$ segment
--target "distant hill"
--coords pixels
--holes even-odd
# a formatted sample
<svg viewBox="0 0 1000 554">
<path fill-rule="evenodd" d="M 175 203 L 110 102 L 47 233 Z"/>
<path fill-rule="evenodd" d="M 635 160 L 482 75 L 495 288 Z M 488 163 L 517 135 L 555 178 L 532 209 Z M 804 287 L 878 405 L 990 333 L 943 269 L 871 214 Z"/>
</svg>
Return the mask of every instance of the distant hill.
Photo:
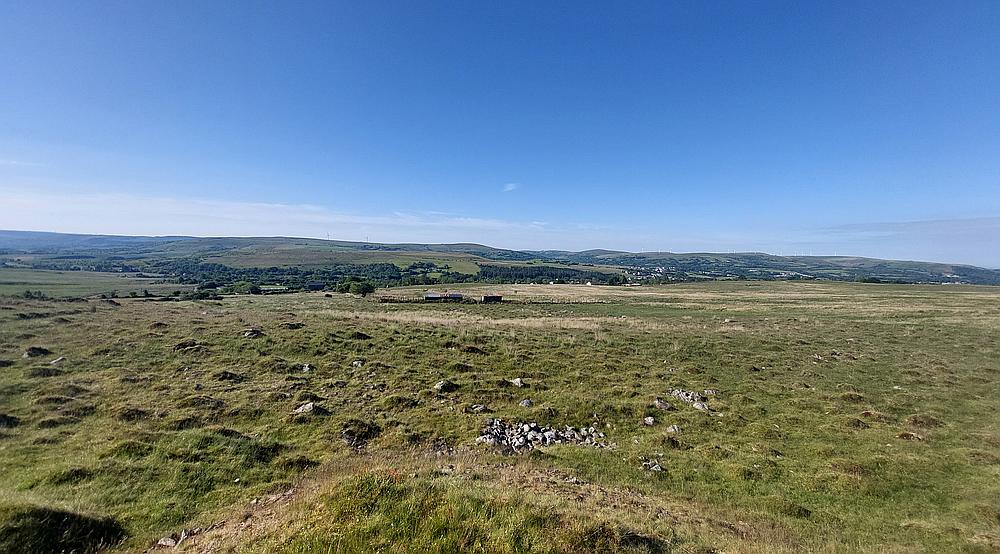
<svg viewBox="0 0 1000 554">
<path fill-rule="evenodd" d="M 711 253 L 628 252 L 597 249 L 575 252 L 553 250 L 519 251 L 468 243 L 442 244 L 387 244 L 286 237 L 206 237 L 168 236 L 158 237 L 70 234 L 0 230 L 0 259 L 7 265 L 55 269 L 83 269 L 106 270 L 110 267 L 135 265 L 169 270 L 180 262 L 210 264 L 234 268 L 306 268 L 338 268 L 343 274 L 351 274 L 350 268 L 390 264 L 408 270 L 407 276 L 427 275 L 434 279 L 444 275 L 475 275 L 487 267 L 490 278 L 519 280 L 574 279 L 584 280 L 618 272 L 630 280 L 663 282 L 710 279 L 817 279 L 928 283 L 1000 284 L 1000 271 L 965 265 L 841 256 L 778 256 L 757 252 L 727 254 Z"/>
</svg>

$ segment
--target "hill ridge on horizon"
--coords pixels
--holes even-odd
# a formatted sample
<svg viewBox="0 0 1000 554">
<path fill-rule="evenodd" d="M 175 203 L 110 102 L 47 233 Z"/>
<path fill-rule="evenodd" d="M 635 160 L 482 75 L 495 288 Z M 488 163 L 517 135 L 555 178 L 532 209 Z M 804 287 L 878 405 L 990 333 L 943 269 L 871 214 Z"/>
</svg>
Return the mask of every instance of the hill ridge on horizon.
<svg viewBox="0 0 1000 554">
<path fill-rule="evenodd" d="M 17 248 L 6 241 L 27 240 L 31 237 L 43 237 L 64 240 L 69 236 L 81 240 L 107 239 L 135 242 L 145 240 L 168 242 L 173 241 L 239 241 L 266 240 L 313 241 L 341 246 L 355 246 L 368 249 L 391 249 L 414 248 L 423 250 L 436 248 L 463 248 L 533 255 L 537 258 L 558 260 L 567 257 L 638 256 L 652 257 L 669 256 L 762 256 L 785 259 L 828 259 L 929 264 L 980 269 L 1000 272 L 1000 268 L 989 268 L 973 264 L 941 261 L 890 258 L 837 254 L 781 255 L 763 251 L 742 251 L 722 252 L 700 251 L 648 250 L 639 251 L 619 250 L 598 248 L 581 250 L 544 249 L 540 250 L 498 247 L 474 242 L 445 242 L 437 243 L 352 241 L 339 239 L 282 235 L 230 236 L 165 235 L 136 235 L 105 233 L 66 233 L 51 231 L 0 229 L 0 249 Z"/>
</svg>

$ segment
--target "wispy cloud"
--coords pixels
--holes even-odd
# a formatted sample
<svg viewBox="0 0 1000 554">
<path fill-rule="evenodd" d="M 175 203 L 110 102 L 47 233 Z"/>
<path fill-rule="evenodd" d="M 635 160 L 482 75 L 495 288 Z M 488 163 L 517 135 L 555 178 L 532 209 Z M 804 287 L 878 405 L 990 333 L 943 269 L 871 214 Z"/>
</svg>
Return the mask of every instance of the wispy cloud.
<svg viewBox="0 0 1000 554">
<path fill-rule="evenodd" d="M 991 267 L 1000 267 L 1000 250 L 996 246 L 1000 241 L 1000 217 L 977 217 L 924 220 L 854 223 L 801 231 L 789 245 L 800 251 L 836 253 L 884 258 L 965 263 Z"/>
<path fill-rule="evenodd" d="M 521 186 L 517 183 L 510 182 L 512 183 L 507 183 L 503 186 L 502 191 L 502 192 L 507 193 L 512 192 L 518 189 Z"/>
<path fill-rule="evenodd" d="M 579 232 L 574 226 L 558 227 L 535 221 L 518 221 L 434 212 L 410 213 L 361 214 L 337 211 L 328 207 L 306 204 L 247 202 L 202 198 L 153 197 L 128 194 L 63 194 L 35 192 L 10 192 L 0 190 L 0 204 L 6 207 L 1 228 L 87 233 L 151 235 L 242 236 L 293 236 L 386 242 L 479 242 L 511 247 L 534 248 L 550 242 L 561 243 Z"/>
<path fill-rule="evenodd" d="M 33 162 L 11 159 L 0 159 L 0 166 L 11 166 L 34 167 L 40 165 L 40 164 Z"/>
<path fill-rule="evenodd" d="M 976 218 L 962 218 L 889 222 L 859 223 L 842 225 L 829 228 L 832 233 L 839 234 L 854 234 L 908 236 L 942 236 L 987 233 L 1000 233 L 1000 217 L 980 217 Z"/>
</svg>

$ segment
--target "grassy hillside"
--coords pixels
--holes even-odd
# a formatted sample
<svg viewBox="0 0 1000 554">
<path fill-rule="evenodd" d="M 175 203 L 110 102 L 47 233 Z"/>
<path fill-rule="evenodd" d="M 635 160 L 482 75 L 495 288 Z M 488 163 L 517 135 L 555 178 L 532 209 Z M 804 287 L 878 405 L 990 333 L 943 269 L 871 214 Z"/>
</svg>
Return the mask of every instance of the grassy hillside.
<svg viewBox="0 0 1000 554">
<path fill-rule="evenodd" d="M 239 296 L 216 302 L 62 302 L 0 299 L 0 542 L 15 535 L 22 550 L 57 551 L 71 540 L 125 540 L 116 550 L 138 551 L 187 529 L 181 551 L 313 552 L 356 551 L 362 545 L 396 551 L 681 551 L 868 551 L 985 552 L 1000 549 L 1000 378 L 1000 294 L 993 288 L 736 281 L 635 288 L 558 285 L 496 287 L 521 302 L 498 305 L 383 304 L 344 295 Z M 564 442 L 513 455 L 477 441 L 488 419 L 597 429 L 605 449 Z M 704 394 L 708 412 L 669 394 L 672 388 Z M 669 412 L 658 407 L 657 397 L 673 405 Z M 48 352 L 22 358 L 33 346 Z"/>
<path fill-rule="evenodd" d="M 0 231 L 0 262 L 42 269 L 82 269 L 100 271 L 157 271 L 178 274 L 193 270 L 189 262 L 217 264 L 239 269 L 268 268 L 337 269 L 336 276 L 354 275 L 371 278 L 373 265 L 388 264 L 407 272 L 403 275 L 389 275 L 383 270 L 374 271 L 385 282 L 401 282 L 408 276 L 448 282 L 475 279 L 482 266 L 531 267 L 536 271 L 508 272 L 505 279 L 512 282 L 569 280 L 582 282 L 605 279 L 604 275 L 627 273 L 631 280 L 667 282 L 718 279 L 821 279 L 851 281 L 860 280 L 919 283 L 939 283 L 1000 284 L 1000 271 L 963 265 L 848 257 L 787 257 L 758 253 L 634 253 L 600 250 L 577 252 L 549 251 L 527 252 L 500 249 L 474 244 L 379 244 L 282 237 L 222 238 L 165 237 L 119 237 Z M 554 268 L 549 273 L 539 272 L 536 268 Z"/>
</svg>

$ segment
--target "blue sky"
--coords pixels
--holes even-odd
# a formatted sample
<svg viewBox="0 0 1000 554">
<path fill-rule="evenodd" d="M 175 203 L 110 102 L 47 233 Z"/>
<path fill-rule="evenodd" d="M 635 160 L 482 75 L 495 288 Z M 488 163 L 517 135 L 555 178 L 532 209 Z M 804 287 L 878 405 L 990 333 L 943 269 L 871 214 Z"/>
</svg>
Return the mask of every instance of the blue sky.
<svg viewBox="0 0 1000 554">
<path fill-rule="evenodd" d="M 1000 265 L 1000 2 L 637 2 L 633 3 L 539 2 L 53 2 L 13 1 L 0 5 L 0 203 L 0 228 L 128 234 L 288 235 L 396 242 L 479 242 L 511 248 L 706 251 L 763 251 L 786 254 L 845 254 Z"/>
</svg>

